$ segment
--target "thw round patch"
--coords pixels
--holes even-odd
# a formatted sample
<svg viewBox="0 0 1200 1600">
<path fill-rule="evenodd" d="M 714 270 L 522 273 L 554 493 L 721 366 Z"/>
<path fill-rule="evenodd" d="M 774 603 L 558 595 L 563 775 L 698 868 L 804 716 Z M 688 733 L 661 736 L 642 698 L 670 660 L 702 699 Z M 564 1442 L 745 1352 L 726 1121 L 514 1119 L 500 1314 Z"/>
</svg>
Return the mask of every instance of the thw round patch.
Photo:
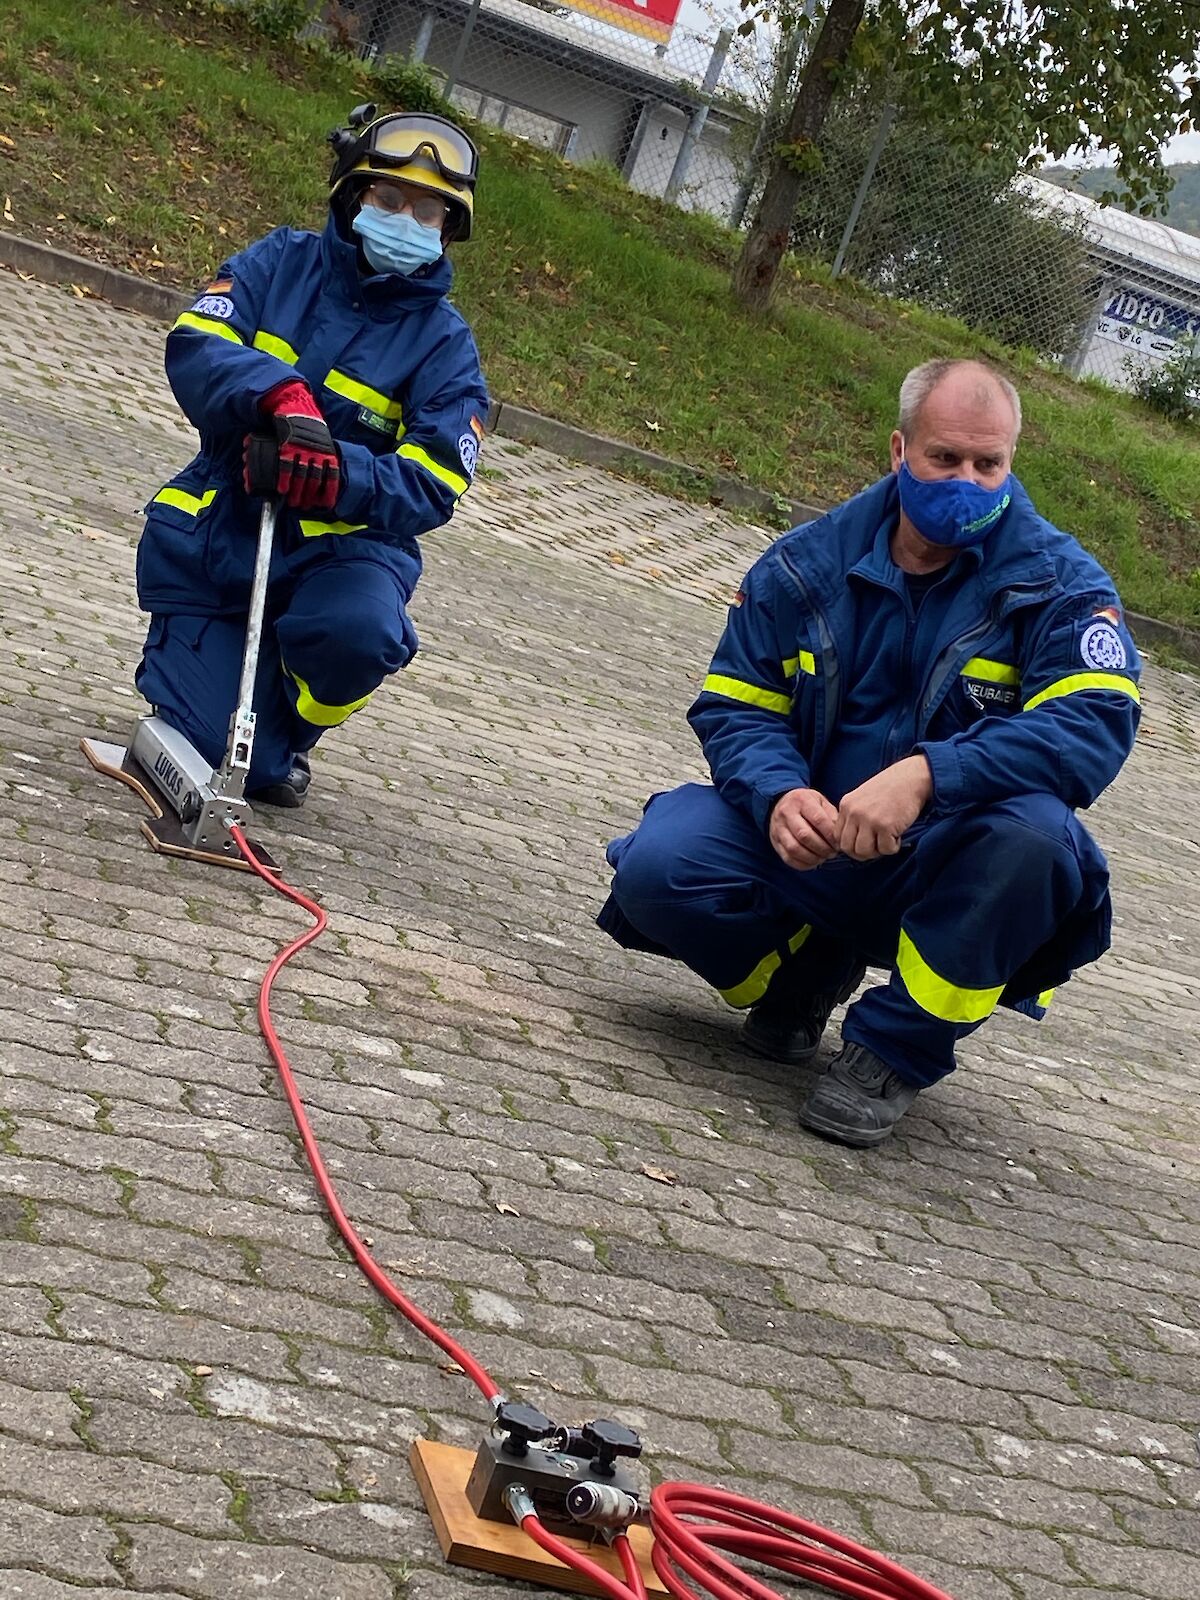
<svg viewBox="0 0 1200 1600">
<path fill-rule="evenodd" d="M 1080 639 L 1080 653 L 1085 665 L 1104 670 L 1119 670 L 1125 668 L 1128 660 L 1127 651 L 1116 629 L 1107 622 L 1094 622 L 1085 629 Z"/>
<path fill-rule="evenodd" d="M 192 310 L 197 314 L 227 320 L 232 317 L 234 309 L 233 301 L 228 296 L 208 294 L 202 297 L 193 304 Z"/>
<path fill-rule="evenodd" d="M 473 432 L 463 433 L 458 440 L 458 450 L 463 467 L 469 477 L 474 477 L 479 451 L 479 443 Z"/>
</svg>

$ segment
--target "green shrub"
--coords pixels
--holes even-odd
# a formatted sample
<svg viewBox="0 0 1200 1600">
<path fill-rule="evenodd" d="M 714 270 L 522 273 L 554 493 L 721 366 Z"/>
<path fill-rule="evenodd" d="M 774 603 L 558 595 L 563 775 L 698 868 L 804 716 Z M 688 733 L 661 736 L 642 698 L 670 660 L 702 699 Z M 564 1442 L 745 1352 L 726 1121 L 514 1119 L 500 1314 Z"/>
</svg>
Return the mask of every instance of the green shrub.
<svg viewBox="0 0 1200 1600">
<path fill-rule="evenodd" d="M 1200 418 L 1200 342 L 1193 338 L 1179 342 L 1170 356 L 1161 364 L 1147 365 L 1137 372 L 1132 385 L 1135 393 L 1148 405 L 1173 422 L 1193 422 Z"/>
<path fill-rule="evenodd" d="M 245 0 L 245 13 L 252 27 L 272 42 L 285 43 L 294 39 L 313 18 L 313 0 Z"/>
<path fill-rule="evenodd" d="M 454 117 L 454 111 L 442 93 L 442 80 L 428 67 L 397 54 L 381 56 L 372 71 L 381 111 L 426 112 Z"/>
</svg>

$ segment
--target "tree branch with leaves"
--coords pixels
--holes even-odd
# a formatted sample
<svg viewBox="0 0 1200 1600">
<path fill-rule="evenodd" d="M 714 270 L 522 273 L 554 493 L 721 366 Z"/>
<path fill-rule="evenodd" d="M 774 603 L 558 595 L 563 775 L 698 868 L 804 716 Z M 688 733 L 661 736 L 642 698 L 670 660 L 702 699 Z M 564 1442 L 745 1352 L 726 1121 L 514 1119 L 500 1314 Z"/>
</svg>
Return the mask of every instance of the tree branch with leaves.
<svg viewBox="0 0 1200 1600">
<path fill-rule="evenodd" d="M 815 145 L 843 75 L 851 68 L 889 70 L 909 107 L 938 126 L 954 151 L 976 164 L 992 155 L 1000 165 L 1059 158 L 1075 150 L 1111 152 L 1124 193 L 1108 196 L 1145 215 L 1162 209 L 1171 183 L 1161 155 L 1165 143 L 1200 119 L 1200 4 L 1195 0 L 1054 0 L 1044 5 L 1018 5 L 1006 0 L 870 0 L 821 0 L 811 15 L 794 12 L 795 0 L 742 0 L 750 30 L 758 19 L 814 29 L 814 44 L 784 131 L 773 153 L 762 200 L 734 272 L 734 292 L 750 308 L 765 309 L 773 294 L 800 188 L 820 159 Z"/>
</svg>

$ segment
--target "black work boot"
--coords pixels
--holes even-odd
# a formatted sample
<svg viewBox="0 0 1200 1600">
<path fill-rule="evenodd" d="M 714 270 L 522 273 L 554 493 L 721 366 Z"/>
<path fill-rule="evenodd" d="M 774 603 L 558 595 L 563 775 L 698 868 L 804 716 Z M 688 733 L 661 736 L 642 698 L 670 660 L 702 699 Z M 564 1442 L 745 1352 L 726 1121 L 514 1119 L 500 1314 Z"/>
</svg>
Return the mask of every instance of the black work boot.
<svg viewBox="0 0 1200 1600">
<path fill-rule="evenodd" d="M 801 964 L 794 958 L 776 971 L 762 999 L 750 1009 L 742 1028 L 742 1041 L 747 1048 L 759 1055 L 790 1064 L 805 1065 L 816 1055 L 832 1010 L 855 992 L 866 969 L 859 963 L 839 988 L 832 992 L 816 992 L 804 983 Z"/>
<path fill-rule="evenodd" d="M 292 756 L 292 764 L 286 779 L 282 782 L 266 786 L 246 793 L 245 799 L 253 805 L 264 804 L 280 808 L 295 809 L 303 806 L 311 780 L 310 758 L 305 751 Z"/>
<path fill-rule="evenodd" d="M 799 1113 L 801 1125 L 827 1138 L 855 1147 L 871 1147 L 883 1142 L 919 1094 L 918 1086 L 906 1081 L 864 1046 L 847 1042 L 817 1082 Z"/>
</svg>

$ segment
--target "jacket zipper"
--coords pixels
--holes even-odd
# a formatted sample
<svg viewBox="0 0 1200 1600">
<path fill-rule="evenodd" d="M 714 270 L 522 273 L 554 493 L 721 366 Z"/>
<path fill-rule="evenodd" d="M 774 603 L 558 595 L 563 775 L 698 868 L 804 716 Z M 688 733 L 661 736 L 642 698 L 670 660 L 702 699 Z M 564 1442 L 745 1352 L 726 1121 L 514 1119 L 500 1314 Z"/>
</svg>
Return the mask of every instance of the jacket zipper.
<svg viewBox="0 0 1200 1600">
<path fill-rule="evenodd" d="M 1012 587 L 1001 592 L 1005 597 L 994 613 L 982 618 L 949 644 L 934 663 L 926 679 L 921 699 L 917 730 L 917 739 L 925 738 L 933 706 L 947 682 L 955 676 L 970 657 L 974 646 L 995 627 L 1015 611 L 1035 603 L 1050 593 L 1054 586 L 1054 580 L 1035 588 Z"/>
<path fill-rule="evenodd" d="M 828 744 L 829 730 L 835 723 L 841 700 L 841 677 L 838 656 L 826 615 L 814 600 L 808 582 L 791 562 L 786 552 L 780 551 L 778 557 L 800 591 L 816 629 L 823 670 L 820 677 L 822 714 L 816 749 L 812 752 L 811 761 L 814 766 Z"/>
</svg>

